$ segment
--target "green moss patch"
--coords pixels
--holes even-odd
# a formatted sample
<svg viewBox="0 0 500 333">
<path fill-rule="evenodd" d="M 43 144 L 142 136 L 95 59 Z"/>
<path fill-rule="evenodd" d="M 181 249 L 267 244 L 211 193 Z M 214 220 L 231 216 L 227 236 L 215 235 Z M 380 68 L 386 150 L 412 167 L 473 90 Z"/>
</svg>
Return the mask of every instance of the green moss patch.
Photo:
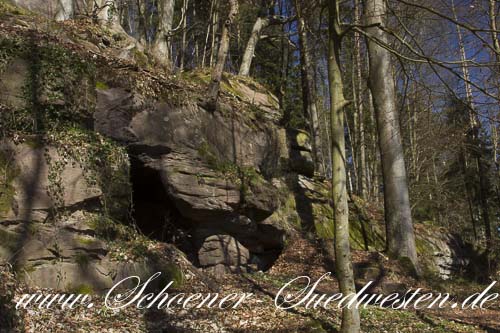
<svg viewBox="0 0 500 333">
<path fill-rule="evenodd" d="M 182 287 L 185 281 L 185 278 L 183 273 L 180 267 L 175 264 L 171 263 L 169 263 L 162 267 L 162 272 L 164 276 L 165 279 L 173 282 L 172 288 L 178 288 Z"/>
<path fill-rule="evenodd" d="M 135 48 L 132 50 L 134 59 L 139 67 L 146 68 L 150 67 L 150 64 L 148 56 L 143 52 L 139 50 L 136 48 Z"/>
<path fill-rule="evenodd" d="M 13 5 L 10 1 L 4 0 L 0 0 L 0 17 L 2 17 L 8 15 L 28 15 L 31 13 L 30 12 L 20 7 Z"/>
<path fill-rule="evenodd" d="M 109 86 L 104 82 L 100 81 L 96 81 L 96 89 L 99 90 L 105 90 L 109 89 Z"/>
<path fill-rule="evenodd" d="M 87 284 L 78 284 L 80 285 L 69 286 L 66 288 L 68 293 L 74 294 L 78 294 L 89 295 L 94 294 L 94 290 L 92 286 Z"/>
<path fill-rule="evenodd" d="M 80 267 L 85 268 L 89 265 L 91 259 L 90 258 L 87 254 L 83 253 L 77 253 L 74 258 L 75 263 L 77 263 Z"/>
</svg>

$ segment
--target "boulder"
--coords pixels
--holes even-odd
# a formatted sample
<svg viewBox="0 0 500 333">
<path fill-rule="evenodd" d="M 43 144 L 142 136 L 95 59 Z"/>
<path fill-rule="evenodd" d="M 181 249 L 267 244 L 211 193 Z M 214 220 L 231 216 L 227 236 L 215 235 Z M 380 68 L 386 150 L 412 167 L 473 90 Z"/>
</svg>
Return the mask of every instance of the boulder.
<svg viewBox="0 0 500 333">
<path fill-rule="evenodd" d="M 247 248 L 246 248 L 234 238 L 228 235 L 213 235 L 206 238 L 205 239 L 198 252 L 198 257 L 199 265 L 203 268 L 208 268 L 218 276 L 225 272 L 245 271 L 250 258 L 250 254 Z"/>
<path fill-rule="evenodd" d="M 262 221 L 273 213 L 276 208 L 276 189 L 268 182 L 263 179 L 254 182 L 250 180 L 242 180 L 249 183 L 246 187 L 241 184 L 241 180 L 232 175 L 225 174 L 212 169 L 198 157 L 195 151 L 189 152 L 173 152 L 167 155 L 163 155 L 159 164 L 162 182 L 182 215 L 201 224 L 221 224 L 235 222 L 234 214 L 246 216 L 256 222 Z"/>
<path fill-rule="evenodd" d="M 162 156 L 160 167 L 161 179 L 169 194 L 174 201 L 181 214 L 186 217 L 200 223 L 221 223 L 239 206 L 240 200 L 240 192 L 238 186 L 229 180 L 225 179 L 215 171 L 210 169 L 197 158 L 190 154 L 176 152 Z"/>
<path fill-rule="evenodd" d="M 312 155 L 312 150 L 311 141 L 309 136 L 307 132 L 299 130 L 288 130 L 287 135 L 290 147 L 289 155 L 290 169 L 296 173 L 310 177 L 314 176 L 314 161 Z"/>
<path fill-rule="evenodd" d="M 279 121 L 281 116 L 279 109 L 279 99 L 259 84 L 248 78 L 240 77 L 235 77 L 223 83 L 222 90 L 234 95 L 242 101 L 255 106 L 263 111 L 263 116 L 269 120 L 274 121 Z"/>
<path fill-rule="evenodd" d="M 67 262 L 47 262 L 32 268 L 32 271 L 26 271 L 23 278 L 28 286 L 43 288 L 50 288 L 75 293 L 101 293 L 113 285 L 113 281 L 110 275 L 102 272 L 107 272 L 106 268 L 98 263 L 93 262 L 83 266 L 79 263 Z"/>
<path fill-rule="evenodd" d="M 137 93 L 130 93 L 124 88 L 99 89 L 95 115 L 95 127 L 97 131 L 114 139 L 132 144 L 136 147 L 167 147 L 179 150 L 191 149 L 206 154 L 210 149 L 210 154 L 221 160 L 229 161 L 242 166 L 253 167 L 264 175 L 278 172 L 281 168 L 280 159 L 286 149 L 283 145 L 277 125 L 271 122 L 264 124 L 255 124 L 230 106 L 222 106 L 223 111 L 209 113 L 194 103 L 188 102 L 178 106 L 172 105 L 167 102 L 145 102 L 145 98 Z M 138 154 L 143 153 L 139 148 Z"/>
<path fill-rule="evenodd" d="M 86 215 L 81 211 L 76 211 L 63 220 L 58 222 L 41 223 L 34 221 L 29 222 L 19 221 L 0 222 L 0 234 L 6 241 L 0 245 L 0 255 L 3 259 L 15 262 L 21 269 L 25 281 L 32 286 L 61 289 L 63 288 L 70 289 L 78 284 L 85 284 L 94 286 L 96 290 L 111 286 L 112 279 L 105 274 L 105 270 L 101 262 L 108 252 L 108 247 L 106 243 L 96 237 L 91 222 L 91 217 Z"/>
</svg>

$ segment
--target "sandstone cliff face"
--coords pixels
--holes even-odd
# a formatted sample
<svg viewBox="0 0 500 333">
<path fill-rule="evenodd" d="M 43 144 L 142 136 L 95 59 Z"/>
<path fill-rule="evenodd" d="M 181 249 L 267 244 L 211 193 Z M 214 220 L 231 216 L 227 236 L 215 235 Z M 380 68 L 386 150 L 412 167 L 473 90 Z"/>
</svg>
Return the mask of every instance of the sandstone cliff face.
<svg viewBox="0 0 500 333">
<path fill-rule="evenodd" d="M 284 233 L 279 225 L 266 223 L 266 219 L 277 209 L 277 191 L 270 181 L 274 177 L 279 177 L 287 166 L 287 149 L 284 131 L 272 118 L 277 111 L 264 104 L 252 104 L 263 117 L 268 117 L 268 122 L 256 123 L 248 116 L 249 111 L 228 103 L 212 114 L 198 106 L 195 98 L 185 100 L 179 106 L 173 103 L 177 91 L 159 101 L 150 99 L 136 92 L 127 92 L 126 86 L 98 90 L 95 117 L 95 130 L 128 146 L 130 156 L 134 161 L 133 166 L 158 181 L 149 183 L 152 192 L 162 192 L 172 208 L 177 214 L 176 225 L 186 227 L 192 237 L 192 246 L 200 249 L 200 257 L 207 257 L 203 252 L 204 246 L 212 236 L 234 237 L 233 241 L 241 243 L 245 251 L 257 255 L 278 251 L 283 247 Z M 142 223 L 156 223 L 145 220 L 150 216 L 138 216 Z M 246 266 L 248 261 L 235 258 L 241 267 Z M 244 93 L 255 92 L 247 86 L 243 86 Z M 198 261 L 201 266 L 210 266 L 207 260 Z M 227 256 L 236 256 L 231 251 Z M 241 95 L 245 101 L 249 96 Z"/>
<path fill-rule="evenodd" d="M 203 93 L 207 73 L 192 73 L 181 79 L 154 76 L 140 67 L 124 73 L 121 66 L 135 66 L 134 59 L 108 59 L 116 50 L 102 50 L 99 42 L 90 48 L 84 43 L 75 44 L 72 40 L 87 33 L 65 34 L 46 44 L 21 29 L 1 40 L 11 50 L 3 55 L 0 73 L 2 116 L 2 170 L 8 177 L 4 179 L 0 228 L 3 241 L 0 247 L 1 258 L 15 263 L 28 282 L 46 287 L 69 288 L 77 283 L 105 289 L 127 268 L 116 260 L 119 238 L 131 238 L 129 232 L 113 231 L 110 236 L 107 224 L 134 225 L 148 237 L 156 240 L 177 242 L 195 265 L 220 272 L 243 271 L 268 268 L 284 246 L 285 232 L 280 220 L 271 217 L 280 204 L 280 193 L 273 183 L 291 171 L 290 151 L 296 149 L 287 142 L 291 135 L 278 125 L 280 117 L 276 98 L 255 82 L 230 76 L 224 82 L 223 101 L 217 112 L 207 112 L 196 102 Z M 144 274 L 153 268 L 134 263 Z M 53 122 L 62 117 L 69 118 L 65 126 Z M 30 122 L 35 117 L 37 127 Z"/>
<path fill-rule="evenodd" d="M 192 264 L 216 274 L 268 269 L 286 245 L 286 237 L 296 229 L 314 233 L 328 242 L 333 240 L 328 183 L 314 179 L 310 140 L 307 133 L 280 127 L 281 112 L 275 96 L 259 84 L 248 79 L 227 75 L 222 84 L 221 104 L 215 112 L 206 111 L 198 102 L 205 94 L 209 76 L 204 71 L 167 76 L 149 71 L 146 56 L 138 50 L 129 48 L 128 41 L 85 26 L 60 29 L 50 39 L 36 30 L 36 24 L 26 20 L 15 29 L 1 30 L 0 67 L 0 121 L 2 137 L 0 144 L 0 259 L 14 263 L 28 283 L 45 287 L 76 289 L 91 286 L 101 291 L 129 274 L 146 276 L 161 268 L 178 277 L 177 266 L 188 267 Z M 354 213 L 351 234 L 353 246 L 360 249 L 383 250 L 383 233 L 380 227 Z M 174 244 L 158 257 L 158 241 Z M 443 251 L 439 243 L 433 251 L 435 258 Z"/>
</svg>

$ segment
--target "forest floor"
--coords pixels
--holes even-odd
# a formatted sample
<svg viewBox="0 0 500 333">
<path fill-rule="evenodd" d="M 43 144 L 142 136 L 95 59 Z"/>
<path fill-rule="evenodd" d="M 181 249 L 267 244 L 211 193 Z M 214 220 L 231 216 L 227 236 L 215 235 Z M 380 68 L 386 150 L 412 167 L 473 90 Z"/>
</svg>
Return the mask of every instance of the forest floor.
<svg viewBox="0 0 500 333">
<path fill-rule="evenodd" d="M 24 309 L 22 324 L 27 332 L 206 332 L 337 332 L 340 324 L 340 311 L 334 307 L 328 308 L 305 309 L 304 305 L 288 310 L 277 309 L 275 305 L 276 294 L 285 283 L 299 276 L 306 275 L 315 281 L 327 272 L 328 262 L 319 245 L 312 241 L 299 236 L 289 241 L 289 245 L 269 271 L 240 275 L 225 275 L 223 279 L 209 284 L 198 275 L 186 275 L 184 282 L 174 293 L 219 293 L 224 296 L 233 293 L 253 293 L 254 297 L 248 299 L 238 309 L 184 309 L 177 307 L 166 309 L 138 310 L 133 304 L 120 310 L 112 310 L 105 307 L 103 296 L 94 296 L 93 301 L 96 306 L 92 309 L 79 308 L 62 311 L 56 308 L 48 310 Z M 484 310 L 461 310 L 445 309 L 423 310 L 396 310 L 370 305 L 360 311 L 363 332 L 440 332 L 444 333 L 475 332 L 500 332 L 500 307 L 498 301 L 492 308 Z M 418 288 L 427 291 L 448 292 L 459 300 L 463 300 L 466 296 L 483 290 L 486 286 L 467 281 L 451 281 L 433 282 L 418 281 L 402 273 L 399 266 L 378 252 L 354 251 L 353 255 L 354 267 L 364 267 L 367 262 L 379 264 L 382 270 L 371 292 L 384 294 Z M 338 292 L 338 285 L 334 276 L 328 276 L 321 281 L 316 289 L 317 293 L 333 294 Z M 16 293 L 17 300 L 23 293 L 31 292 L 55 293 L 50 290 L 28 290 L 20 286 Z M 299 291 L 302 287 L 299 283 L 289 290 Z M 359 286 L 367 282 L 363 279 L 356 279 Z"/>
</svg>

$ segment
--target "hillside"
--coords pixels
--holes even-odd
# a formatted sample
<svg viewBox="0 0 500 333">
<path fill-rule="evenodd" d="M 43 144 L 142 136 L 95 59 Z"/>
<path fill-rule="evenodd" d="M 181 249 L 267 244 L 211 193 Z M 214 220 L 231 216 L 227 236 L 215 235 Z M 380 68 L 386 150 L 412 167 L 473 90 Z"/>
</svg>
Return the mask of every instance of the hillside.
<svg viewBox="0 0 500 333">
<path fill-rule="evenodd" d="M 331 182 L 314 172 L 313 144 L 307 132 L 283 126 L 279 99 L 264 85 L 251 78 L 224 73 L 218 109 L 209 111 L 203 102 L 211 78 L 208 68 L 168 74 L 126 34 L 101 27 L 84 18 L 57 22 L 0 0 L 0 264 L 0 332 L 172 332 L 336 332 L 340 326 L 340 310 L 275 310 L 274 297 L 284 283 L 304 274 L 315 280 L 327 272 L 336 272 L 332 258 L 334 231 L 332 227 Z M 356 286 L 374 281 L 372 292 L 388 294 L 414 288 L 451 293 L 459 299 L 484 289 L 489 283 L 475 280 L 475 272 L 485 269 L 484 249 L 470 244 L 459 235 L 428 221 L 416 221 L 415 229 L 418 254 L 424 275 L 419 279 L 405 262 L 391 259 L 384 253 L 385 235 L 383 205 L 349 194 L 350 237 Z M 119 311 L 105 308 L 102 295 L 117 282 L 131 275 L 146 279 L 159 270 L 164 273 L 159 284 L 173 280 L 173 291 L 185 293 L 253 293 L 257 296 L 237 309 L 195 309 L 139 310 L 132 306 Z M 369 306 L 361 311 L 363 332 L 500 332 L 499 300 L 488 310 L 396 310 Z M 68 311 L 14 310 L 15 301 L 25 293 L 69 292 L 95 295 L 93 310 L 79 309 Z M 322 293 L 338 292 L 338 283 L 333 273 L 318 286 Z"/>
</svg>

